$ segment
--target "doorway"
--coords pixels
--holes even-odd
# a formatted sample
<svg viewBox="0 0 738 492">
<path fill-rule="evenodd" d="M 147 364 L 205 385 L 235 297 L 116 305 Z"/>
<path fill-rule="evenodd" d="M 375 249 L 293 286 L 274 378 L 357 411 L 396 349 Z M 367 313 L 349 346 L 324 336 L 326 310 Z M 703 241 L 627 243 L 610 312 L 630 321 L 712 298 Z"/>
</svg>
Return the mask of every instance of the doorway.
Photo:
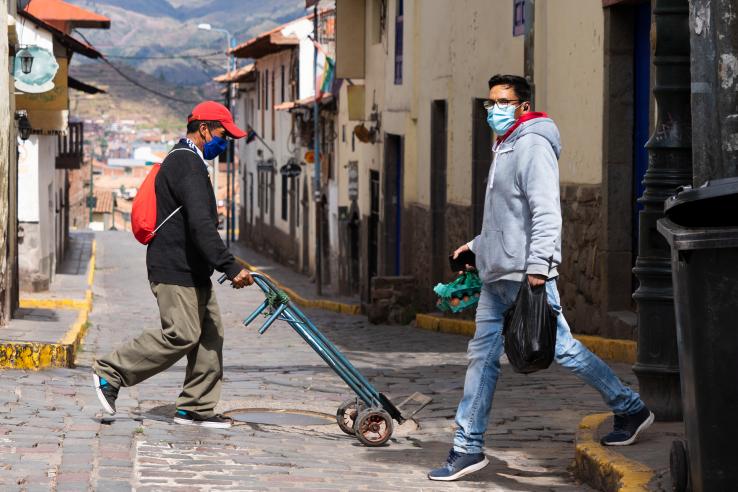
<svg viewBox="0 0 738 492">
<path fill-rule="evenodd" d="M 447 263 L 446 230 L 445 215 L 446 211 L 447 193 L 446 187 L 447 183 L 447 103 L 444 99 L 431 102 L 431 172 L 430 179 L 431 235 L 431 244 L 432 280 L 434 284 L 443 281 Z"/>
<path fill-rule="evenodd" d="M 380 205 L 380 177 L 378 171 L 370 170 L 370 209 L 367 239 L 368 237 L 368 272 L 367 270 L 368 280 L 367 285 L 371 284 L 371 278 L 378 276 L 379 254 L 379 239 Z"/>
<path fill-rule="evenodd" d="M 386 134 L 385 143 L 383 194 L 384 198 L 384 253 L 383 270 L 386 275 L 401 275 L 401 258 L 400 247 L 401 243 L 402 195 L 402 170 L 403 140 L 401 135 Z"/>
<path fill-rule="evenodd" d="M 487 112 L 483 105 L 484 99 L 476 98 L 472 100 L 472 206 L 472 229 L 470 237 L 475 237 L 481 232 L 488 176 L 493 155 L 492 148 L 492 132 L 487 122 Z"/>
</svg>

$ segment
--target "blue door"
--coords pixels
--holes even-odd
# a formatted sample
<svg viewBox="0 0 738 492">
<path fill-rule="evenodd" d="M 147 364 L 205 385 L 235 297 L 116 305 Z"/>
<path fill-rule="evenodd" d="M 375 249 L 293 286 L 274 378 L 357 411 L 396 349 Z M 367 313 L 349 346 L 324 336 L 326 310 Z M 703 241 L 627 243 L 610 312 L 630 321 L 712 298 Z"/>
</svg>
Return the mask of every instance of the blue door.
<svg viewBox="0 0 738 492">
<path fill-rule="evenodd" d="M 635 7 L 634 52 L 634 152 L 633 160 L 634 166 L 633 172 L 634 182 L 634 201 L 643 195 L 644 188 L 643 181 L 648 165 L 648 153 L 645 146 L 649 138 L 650 85 L 651 50 L 650 45 L 651 8 L 650 2 L 644 2 Z M 634 259 L 637 251 L 639 233 L 638 220 L 638 214 L 643 206 L 637 203 L 633 208 L 633 243 Z"/>
</svg>

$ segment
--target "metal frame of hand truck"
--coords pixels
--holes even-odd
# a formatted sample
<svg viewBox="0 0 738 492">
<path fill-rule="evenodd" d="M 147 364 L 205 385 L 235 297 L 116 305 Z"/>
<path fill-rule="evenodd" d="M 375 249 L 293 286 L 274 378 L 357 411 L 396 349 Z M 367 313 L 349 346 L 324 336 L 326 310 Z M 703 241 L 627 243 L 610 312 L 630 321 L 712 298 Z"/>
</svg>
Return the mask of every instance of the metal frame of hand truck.
<svg viewBox="0 0 738 492">
<path fill-rule="evenodd" d="M 309 319 L 290 299 L 288 295 L 276 286 L 267 276 L 257 273 L 251 273 L 254 283 L 262 290 L 266 297 L 263 303 L 247 317 L 243 321 L 244 326 L 248 326 L 261 314 L 267 311 L 268 318 L 257 331 L 263 335 L 276 320 L 286 321 L 303 339 L 353 391 L 367 409 L 382 409 L 400 424 L 414 415 L 432 400 L 428 397 L 417 392 L 404 400 L 399 406 L 395 406 L 391 400 L 381 393 L 364 377 L 338 349 Z M 406 415 L 399 409 L 411 400 L 420 405 L 410 414 Z M 217 282 L 222 283 L 228 278 L 224 274 Z M 360 407 L 358 400 L 355 408 Z M 365 444 L 371 444 L 361 440 Z"/>
</svg>

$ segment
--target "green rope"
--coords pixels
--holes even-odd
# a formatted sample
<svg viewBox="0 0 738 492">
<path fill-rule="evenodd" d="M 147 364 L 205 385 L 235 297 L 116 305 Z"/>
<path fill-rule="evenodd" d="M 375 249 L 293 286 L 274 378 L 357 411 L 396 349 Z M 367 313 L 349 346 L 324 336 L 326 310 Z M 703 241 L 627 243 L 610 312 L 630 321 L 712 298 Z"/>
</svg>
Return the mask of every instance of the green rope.
<svg viewBox="0 0 738 492">
<path fill-rule="evenodd" d="M 269 306 L 273 309 L 275 309 L 281 305 L 289 303 L 290 299 L 288 295 L 283 291 L 280 290 L 275 292 L 273 291 L 266 295 L 266 297 Z"/>
</svg>

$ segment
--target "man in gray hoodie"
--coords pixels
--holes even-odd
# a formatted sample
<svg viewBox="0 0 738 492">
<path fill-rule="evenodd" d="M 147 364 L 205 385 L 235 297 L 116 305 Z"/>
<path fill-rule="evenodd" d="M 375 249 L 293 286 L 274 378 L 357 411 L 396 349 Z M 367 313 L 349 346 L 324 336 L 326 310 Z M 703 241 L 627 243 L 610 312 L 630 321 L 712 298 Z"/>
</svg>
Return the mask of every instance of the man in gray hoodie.
<svg viewBox="0 0 738 492">
<path fill-rule="evenodd" d="M 525 279 L 534 288 L 546 288 L 549 304 L 558 312 L 555 360 L 598 391 L 614 414 L 614 430 L 602 439 L 603 445 L 630 445 L 655 419 L 636 392 L 625 386 L 607 365 L 574 338 L 563 315 L 556 283 L 561 256 L 561 216 L 559 190 L 558 160 L 561 150 L 560 135 L 554 122 L 544 112 L 531 112 L 530 87 L 524 78 L 512 75 L 495 75 L 489 81 L 490 95 L 485 104 L 488 114 L 487 121 L 498 137 L 488 177 L 482 231 L 476 238 L 454 251 L 454 258 L 468 250 L 474 251 L 483 286 L 476 314 L 476 332 L 468 347 L 469 364 L 465 378 L 464 393 L 456 414 L 456 430 L 453 446 L 445 463 L 427 475 L 432 480 L 451 481 L 481 469 L 488 464 L 483 448 L 496 384 L 500 371 L 500 358 L 504 350 L 502 333 L 504 312 L 513 304 L 521 284 Z"/>
</svg>

